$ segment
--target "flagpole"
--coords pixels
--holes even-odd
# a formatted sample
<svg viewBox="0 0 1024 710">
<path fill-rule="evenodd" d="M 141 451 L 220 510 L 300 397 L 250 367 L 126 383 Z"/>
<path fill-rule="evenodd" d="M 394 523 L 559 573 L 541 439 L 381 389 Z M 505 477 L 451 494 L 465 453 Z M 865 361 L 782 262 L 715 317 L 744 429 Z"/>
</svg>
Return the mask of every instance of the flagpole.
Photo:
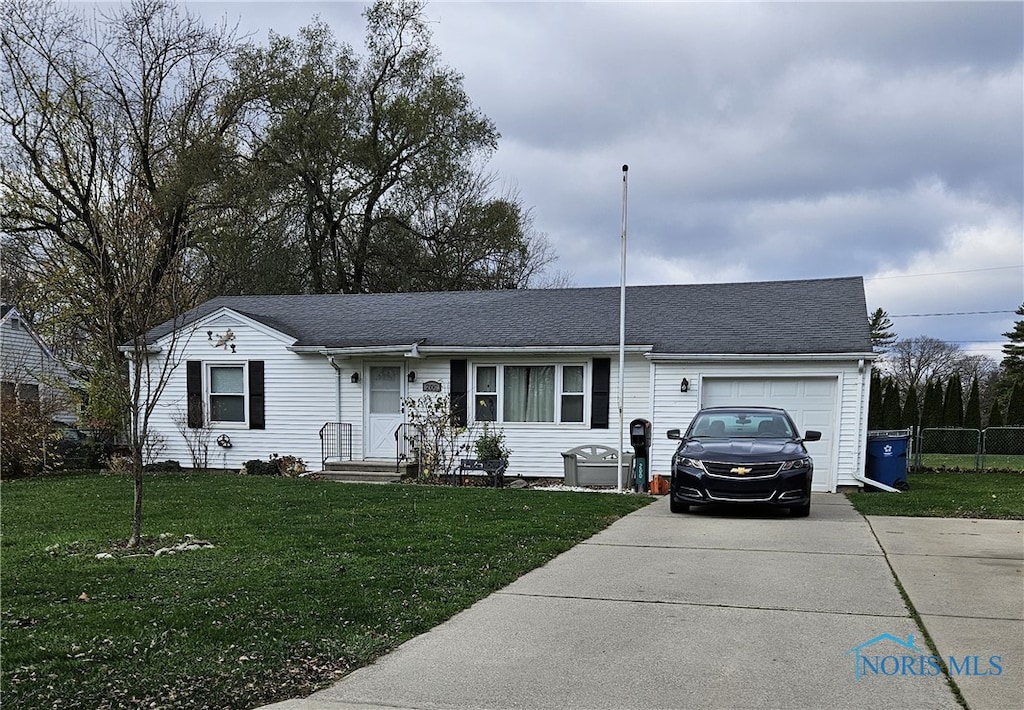
<svg viewBox="0 0 1024 710">
<path fill-rule="evenodd" d="M 624 377 L 625 343 L 626 287 L 626 261 L 627 225 L 628 165 L 624 164 L 622 168 L 622 211 L 621 244 L 620 299 L 619 328 L 618 398 L 619 440 L 618 448 L 619 454 L 617 464 L 617 490 L 622 491 L 623 483 L 624 435 Z"/>
</svg>

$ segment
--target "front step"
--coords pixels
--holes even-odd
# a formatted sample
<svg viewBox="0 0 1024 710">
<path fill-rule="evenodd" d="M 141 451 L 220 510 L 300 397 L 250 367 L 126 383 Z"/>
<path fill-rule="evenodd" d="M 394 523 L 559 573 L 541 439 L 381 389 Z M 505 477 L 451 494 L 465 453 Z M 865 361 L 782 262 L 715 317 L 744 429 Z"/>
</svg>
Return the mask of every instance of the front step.
<svg viewBox="0 0 1024 710">
<path fill-rule="evenodd" d="M 335 481 L 391 483 L 400 481 L 402 473 L 405 473 L 405 466 L 400 470 L 396 470 L 395 462 L 385 461 L 326 461 L 324 470 L 317 473 L 320 478 Z"/>
</svg>

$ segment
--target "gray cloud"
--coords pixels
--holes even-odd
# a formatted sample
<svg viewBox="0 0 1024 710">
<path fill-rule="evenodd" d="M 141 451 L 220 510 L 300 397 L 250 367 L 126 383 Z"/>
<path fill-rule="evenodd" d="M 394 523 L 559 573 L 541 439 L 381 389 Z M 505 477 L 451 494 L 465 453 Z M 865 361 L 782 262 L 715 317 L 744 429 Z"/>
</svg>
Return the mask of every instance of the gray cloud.
<svg viewBox="0 0 1024 710">
<path fill-rule="evenodd" d="M 618 284 L 622 163 L 629 163 L 629 283 L 697 282 L 864 275 L 870 304 L 896 314 L 1015 310 L 1024 300 L 1024 70 L 1024 6 L 1020 3 L 572 3 L 435 2 L 426 9 L 442 60 L 464 75 L 467 92 L 504 135 L 490 167 L 534 209 L 535 226 L 547 234 L 561 258 L 556 267 L 574 272 L 577 285 Z M 344 40 L 360 48 L 363 30 L 358 3 L 252 3 L 194 4 L 205 15 L 237 17 L 243 27 L 265 36 L 267 28 L 291 34 L 318 12 Z M 988 343 L 986 354 L 999 358 L 998 342 L 1016 318 L 1012 314 L 894 319 L 900 336 L 924 334 L 962 343 Z"/>
</svg>

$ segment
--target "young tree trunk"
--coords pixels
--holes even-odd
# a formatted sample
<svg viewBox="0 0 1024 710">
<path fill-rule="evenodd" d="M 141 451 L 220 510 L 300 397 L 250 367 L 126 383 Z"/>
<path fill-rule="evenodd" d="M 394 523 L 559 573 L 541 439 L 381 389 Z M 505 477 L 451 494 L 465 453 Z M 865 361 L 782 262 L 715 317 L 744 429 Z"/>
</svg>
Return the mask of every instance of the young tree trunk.
<svg viewBox="0 0 1024 710">
<path fill-rule="evenodd" d="M 141 455 L 133 456 L 133 504 L 132 527 L 131 534 L 127 543 L 128 548 L 136 548 L 141 544 L 143 485 L 143 474 Z"/>
</svg>

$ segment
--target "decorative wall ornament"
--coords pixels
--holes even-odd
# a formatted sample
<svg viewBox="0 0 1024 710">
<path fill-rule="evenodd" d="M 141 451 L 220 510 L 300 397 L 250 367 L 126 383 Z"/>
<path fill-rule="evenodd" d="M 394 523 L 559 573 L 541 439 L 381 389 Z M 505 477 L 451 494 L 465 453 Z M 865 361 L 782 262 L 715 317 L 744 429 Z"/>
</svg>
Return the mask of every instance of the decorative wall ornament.
<svg viewBox="0 0 1024 710">
<path fill-rule="evenodd" d="M 217 334 L 210 330 L 207 331 L 208 339 L 212 348 L 222 348 L 227 351 L 229 347 L 232 353 L 236 353 L 236 346 L 234 342 L 236 336 L 229 327 L 222 335 Z"/>
</svg>

